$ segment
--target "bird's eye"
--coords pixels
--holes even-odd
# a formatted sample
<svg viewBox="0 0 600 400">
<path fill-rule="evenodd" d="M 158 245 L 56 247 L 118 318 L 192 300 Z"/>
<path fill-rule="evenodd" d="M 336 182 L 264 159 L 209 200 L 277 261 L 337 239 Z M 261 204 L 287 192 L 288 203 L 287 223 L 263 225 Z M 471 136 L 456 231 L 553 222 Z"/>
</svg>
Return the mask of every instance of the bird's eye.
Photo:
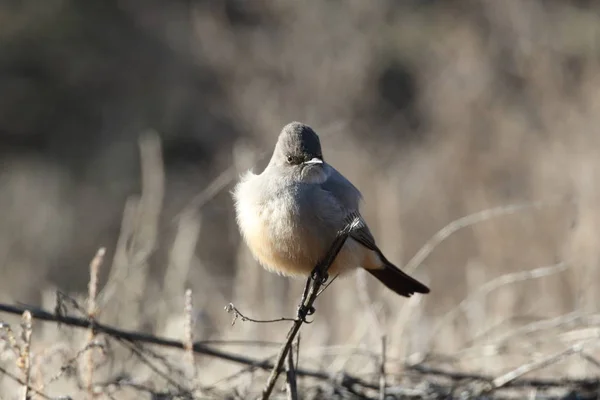
<svg viewBox="0 0 600 400">
<path fill-rule="evenodd" d="M 292 155 L 288 155 L 287 158 L 287 162 L 290 164 L 298 164 L 299 162 L 299 158 Z"/>
<path fill-rule="evenodd" d="M 288 163 L 292 163 L 294 159 L 293 156 L 289 155 L 287 157 L 287 161 Z"/>
</svg>

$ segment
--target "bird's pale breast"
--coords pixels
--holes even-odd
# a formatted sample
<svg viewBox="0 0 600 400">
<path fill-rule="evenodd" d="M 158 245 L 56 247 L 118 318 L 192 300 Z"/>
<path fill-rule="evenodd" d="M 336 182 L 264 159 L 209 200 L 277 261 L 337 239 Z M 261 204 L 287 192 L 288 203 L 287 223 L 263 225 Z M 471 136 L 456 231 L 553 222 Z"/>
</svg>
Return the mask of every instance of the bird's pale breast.
<svg viewBox="0 0 600 400">
<path fill-rule="evenodd" d="M 298 199 L 292 190 L 283 190 L 272 196 L 263 197 L 245 196 L 241 193 L 237 196 L 236 207 L 238 221 L 245 240 L 257 260 L 267 269 L 285 275 L 306 275 L 310 273 L 320 259 L 324 257 L 334 238 L 334 231 L 321 229 L 319 225 L 323 222 L 318 215 L 314 215 L 314 205 L 304 203 L 299 205 Z M 347 269 L 359 266 L 371 252 L 354 241 L 349 239 L 330 269 L 331 273 L 335 274 Z M 245 182 L 240 185 L 249 185 L 253 182 Z M 241 187 L 236 190 L 242 192 L 245 188 Z"/>
</svg>

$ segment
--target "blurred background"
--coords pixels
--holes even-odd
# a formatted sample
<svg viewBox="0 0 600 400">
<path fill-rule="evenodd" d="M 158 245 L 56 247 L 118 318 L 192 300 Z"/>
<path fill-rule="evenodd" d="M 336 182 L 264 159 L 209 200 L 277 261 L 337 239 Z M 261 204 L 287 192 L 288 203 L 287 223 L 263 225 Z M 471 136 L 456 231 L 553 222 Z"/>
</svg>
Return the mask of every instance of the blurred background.
<svg viewBox="0 0 600 400">
<path fill-rule="evenodd" d="M 403 363 L 424 361 L 451 369 L 499 374 L 594 336 L 599 322 L 600 156 L 600 7 L 594 1 L 506 1 L 364 0 L 311 2 L 106 0 L 99 2 L 64 0 L 2 1 L 0 11 L 0 302 L 33 304 L 53 311 L 58 289 L 86 303 L 90 261 L 101 246 L 107 251 L 100 273 L 99 318 L 105 323 L 181 339 L 184 325 L 184 290 L 192 289 L 196 340 L 283 340 L 289 325 L 236 322 L 223 309 L 231 301 L 247 316 L 266 319 L 294 315 L 304 282 L 271 275 L 258 266 L 238 234 L 230 192 L 240 173 L 250 168 L 261 172 L 283 125 L 294 120 L 310 124 L 320 135 L 326 159 L 359 187 L 365 196 L 363 213 L 386 256 L 431 287 L 431 294 L 406 300 L 384 289 L 366 275 L 353 274 L 335 282 L 317 301 L 315 323 L 303 327 L 300 363 L 336 372 L 343 370 L 366 376 L 377 369 L 359 350 L 380 352 L 380 336 L 387 337 L 390 374 L 401 374 Z M 34 351 L 61 345 L 74 354 L 86 338 L 84 334 L 34 322 Z M 574 356 L 538 373 L 545 375 L 591 376 L 598 370 L 583 358 Z M 241 367 L 198 356 L 202 383 L 210 384 Z M 263 358 L 277 352 L 254 345 L 228 349 Z M 61 356 L 40 366 L 40 376 L 49 375 L 61 365 Z M 61 394 L 75 387 L 66 377 L 47 387 Z M 125 360 L 102 367 L 107 380 L 131 360 Z M 434 245 L 426 257 L 412 259 L 427 242 Z M 429 240 L 450 223 L 443 240 Z M 460 218 L 486 210 L 469 220 Z M 0 321 L 17 321 L 1 314 Z"/>
</svg>

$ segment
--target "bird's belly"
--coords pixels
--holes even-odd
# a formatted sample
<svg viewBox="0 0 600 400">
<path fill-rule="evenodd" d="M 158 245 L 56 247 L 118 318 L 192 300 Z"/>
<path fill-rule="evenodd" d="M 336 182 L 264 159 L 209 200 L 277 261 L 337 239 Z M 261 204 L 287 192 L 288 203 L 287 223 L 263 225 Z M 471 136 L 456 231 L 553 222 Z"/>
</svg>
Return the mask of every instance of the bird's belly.
<svg viewBox="0 0 600 400">
<path fill-rule="evenodd" d="M 238 210 L 238 218 L 243 235 L 248 246 L 255 257 L 266 269 L 286 276 L 309 275 L 319 260 L 324 256 L 334 237 L 328 232 L 317 229 L 311 223 L 311 216 L 302 214 L 289 198 L 282 197 L 260 204 L 245 203 Z"/>
<path fill-rule="evenodd" d="M 245 216 L 244 236 L 249 247 L 255 257 L 265 269 L 285 276 L 305 276 L 309 274 L 320 260 L 324 258 L 335 238 L 335 234 L 314 229 L 303 229 L 301 224 L 307 221 L 297 217 L 293 213 L 283 208 L 265 206 L 261 208 L 261 212 Z M 361 265 L 368 250 L 353 240 L 349 238 L 329 269 L 330 274 L 338 274 Z"/>
<path fill-rule="evenodd" d="M 253 254 L 266 269 L 285 275 L 304 275 L 309 274 L 318 259 L 318 254 L 320 250 L 318 237 L 307 235 L 299 226 L 297 218 L 292 211 L 278 204 L 268 204 L 252 208 L 255 212 L 247 213 L 243 218 L 245 226 L 243 228 L 246 241 Z"/>
</svg>

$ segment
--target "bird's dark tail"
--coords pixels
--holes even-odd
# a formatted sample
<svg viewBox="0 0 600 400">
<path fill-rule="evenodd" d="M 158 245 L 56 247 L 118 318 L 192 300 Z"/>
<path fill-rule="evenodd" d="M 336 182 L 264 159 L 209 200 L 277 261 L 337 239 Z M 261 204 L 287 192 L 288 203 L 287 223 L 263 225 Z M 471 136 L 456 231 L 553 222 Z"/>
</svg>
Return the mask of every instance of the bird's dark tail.
<svg viewBox="0 0 600 400">
<path fill-rule="evenodd" d="M 366 269 L 369 273 L 394 292 L 402 296 L 409 297 L 415 293 L 420 293 L 425 294 L 430 292 L 429 288 L 415 279 L 411 277 L 392 264 L 381 255 L 380 256 L 383 262 L 383 268 L 379 269 Z"/>
</svg>

